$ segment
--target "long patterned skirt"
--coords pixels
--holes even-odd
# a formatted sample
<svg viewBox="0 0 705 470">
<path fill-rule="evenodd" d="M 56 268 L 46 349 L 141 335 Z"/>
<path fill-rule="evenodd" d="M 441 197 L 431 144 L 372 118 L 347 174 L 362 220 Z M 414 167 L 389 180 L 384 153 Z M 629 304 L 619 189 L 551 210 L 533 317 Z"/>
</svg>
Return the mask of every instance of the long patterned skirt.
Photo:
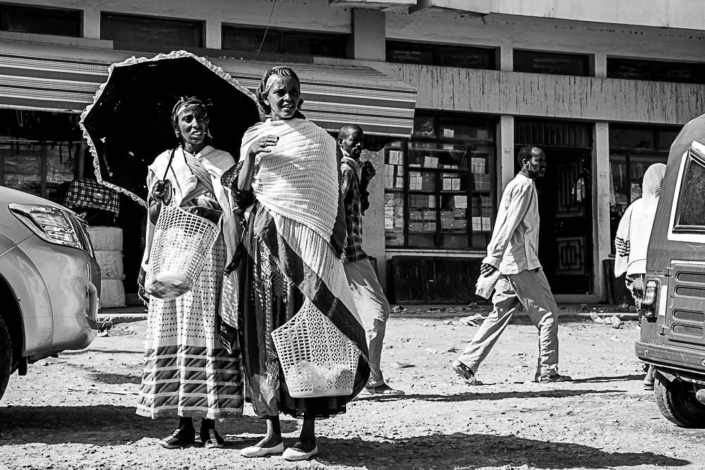
<svg viewBox="0 0 705 470">
<path fill-rule="evenodd" d="M 150 299 L 145 350 L 145 363 L 136 414 L 152 418 L 174 416 L 216 419 L 241 416 L 243 408 L 243 385 L 242 364 L 239 350 L 235 349 L 231 355 L 221 345 L 216 326 L 217 312 L 219 308 L 225 261 L 225 247 L 221 236 L 214 247 L 199 278 L 191 291 L 176 299 L 165 301 L 154 298 Z"/>
<path fill-rule="evenodd" d="M 354 398 L 367 381 L 370 369 L 362 358 L 358 367 L 354 394 L 349 396 L 310 398 L 294 398 L 289 394 L 283 371 L 272 340 L 271 332 L 290 320 L 299 311 L 305 299 L 300 289 L 290 281 L 278 266 L 277 262 L 260 238 L 250 231 L 246 231 L 250 246 L 254 247 L 252 254 L 247 251 L 240 263 L 238 329 L 246 379 L 247 400 L 251 401 L 255 414 L 260 418 L 278 416 L 281 412 L 296 417 L 326 418 L 346 412 L 346 404 Z M 266 208 L 251 212 L 251 224 L 255 226 L 274 224 Z M 286 264 L 298 264 L 296 260 L 290 259 L 280 261 Z"/>
</svg>

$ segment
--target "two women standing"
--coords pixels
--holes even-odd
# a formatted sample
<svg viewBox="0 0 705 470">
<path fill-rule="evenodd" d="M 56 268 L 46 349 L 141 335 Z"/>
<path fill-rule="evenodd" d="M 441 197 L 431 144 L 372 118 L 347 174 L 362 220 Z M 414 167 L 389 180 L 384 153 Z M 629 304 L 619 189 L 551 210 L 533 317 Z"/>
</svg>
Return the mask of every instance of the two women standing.
<svg viewBox="0 0 705 470">
<path fill-rule="evenodd" d="M 222 174 L 235 163 L 229 158 L 219 158 L 209 173 L 216 179 L 220 175 L 214 198 L 224 217 L 241 219 L 244 230 L 240 247 L 232 247 L 239 238 L 236 233 L 222 235 L 214 249 L 213 260 L 203 271 L 199 280 L 209 277 L 211 285 L 202 280 L 211 302 L 194 301 L 207 294 L 196 290 L 176 299 L 182 310 L 165 307 L 164 301 L 151 299 L 147 358 L 138 413 L 156 418 L 162 409 L 154 403 L 169 402 L 169 411 L 182 417 L 180 428 L 164 442 L 179 446 L 189 441 L 188 417 L 203 414 L 207 421 L 238 415 L 242 409 L 241 395 L 229 392 L 241 389 L 239 353 L 244 367 L 246 395 L 258 417 L 267 420 L 267 435 L 255 445 L 242 450 L 242 456 L 255 457 L 283 453 L 286 460 L 309 459 L 318 452 L 315 435 L 315 420 L 346 412 L 346 405 L 366 384 L 369 372 L 365 334 L 356 312 L 341 260 L 346 234 L 344 210 L 339 189 L 339 171 L 335 154 L 335 140 L 322 129 L 304 118 L 299 110 L 302 102 L 298 77 L 289 67 L 275 67 L 264 74 L 256 96 L 270 118 L 248 129 L 243 138 L 239 164 Z M 326 316 L 361 352 L 352 395 L 316 398 L 292 398 L 270 334 L 304 309 L 314 309 Z M 178 371 L 191 370 L 190 361 L 198 361 L 199 377 L 208 375 L 209 354 L 218 358 L 228 357 L 232 362 L 219 364 L 217 371 L 227 371 L 226 377 L 210 379 L 216 384 L 207 410 L 178 397 L 193 397 L 190 378 Z M 190 349 L 188 319 L 198 317 L 203 319 L 199 336 L 221 342 L 214 320 L 219 314 L 229 318 L 233 312 L 220 310 L 237 304 L 237 329 L 222 328 L 234 354 L 228 354 L 217 344 L 205 345 L 202 354 Z M 295 444 L 284 450 L 279 421 L 280 412 L 304 419 L 300 436 Z M 167 363 L 172 367 L 170 387 L 156 390 L 152 363 Z M 228 261 L 239 262 L 237 286 L 228 286 L 229 298 L 223 294 L 223 283 L 232 278 L 223 273 L 224 261 L 218 253 L 225 253 Z M 161 358 L 158 347 L 163 331 L 180 331 Z M 166 158 L 165 153 L 158 158 L 148 181 L 148 188 L 153 187 Z M 184 143 L 189 135 L 207 135 L 207 128 L 192 132 L 187 127 L 181 134 Z M 204 159 L 203 147 L 191 149 Z M 193 307 L 205 303 L 213 308 L 209 310 Z M 176 177 L 174 187 L 184 184 Z M 184 208 L 184 197 L 176 200 Z M 227 192 L 232 197 L 217 198 Z M 197 401 L 206 399 L 208 395 L 200 395 Z M 228 390 L 222 396 L 219 387 Z"/>
</svg>

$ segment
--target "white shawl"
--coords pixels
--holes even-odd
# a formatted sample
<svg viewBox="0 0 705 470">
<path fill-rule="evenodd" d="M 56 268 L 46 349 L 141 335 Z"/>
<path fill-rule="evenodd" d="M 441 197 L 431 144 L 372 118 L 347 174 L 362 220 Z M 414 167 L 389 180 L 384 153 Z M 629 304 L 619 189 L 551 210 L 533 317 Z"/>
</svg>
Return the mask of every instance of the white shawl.
<svg viewBox="0 0 705 470">
<path fill-rule="evenodd" d="M 268 135 L 277 135 L 279 139 L 275 146 L 270 147 L 271 153 L 261 155 L 256 160 L 252 186 L 258 201 L 272 212 L 305 225 L 315 231 L 325 240 L 330 240 L 338 211 L 338 198 L 339 186 L 335 140 L 319 126 L 303 119 L 294 118 L 290 120 L 273 121 L 269 119 L 250 128 L 244 135 L 241 150 L 241 161 L 245 158 L 250 147 L 255 140 Z"/>
<path fill-rule="evenodd" d="M 666 164 L 652 164 L 645 172 L 643 182 L 642 197 L 630 205 L 621 218 L 615 240 L 616 251 L 615 264 L 615 276 L 619 278 L 625 271 L 629 275 L 646 273 L 646 262 L 648 245 L 660 194 L 661 186 L 665 174 Z"/>
<path fill-rule="evenodd" d="M 221 183 L 221 177 L 224 172 L 234 165 L 234 159 L 229 153 L 207 146 L 195 156 L 208 171 L 215 191 L 215 196 L 224 212 L 220 222 L 220 227 L 226 244 L 227 260 L 231 259 L 239 242 L 239 235 L 232 212 L 230 200 Z M 184 197 L 193 191 L 199 183 L 197 178 L 186 164 L 182 149 L 180 146 L 175 152 L 171 165 L 166 177 L 175 189 L 174 202 L 180 205 Z M 147 181 L 147 185 L 150 195 L 155 182 L 163 178 L 171 155 L 171 149 L 160 154 L 150 166 Z M 143 268 L 147 269 L 145 264 L 148 259 L 154 232 L 154 225 L 148 222 L 147 229 L 145 253 L 143 259 Z"/>
</svg>

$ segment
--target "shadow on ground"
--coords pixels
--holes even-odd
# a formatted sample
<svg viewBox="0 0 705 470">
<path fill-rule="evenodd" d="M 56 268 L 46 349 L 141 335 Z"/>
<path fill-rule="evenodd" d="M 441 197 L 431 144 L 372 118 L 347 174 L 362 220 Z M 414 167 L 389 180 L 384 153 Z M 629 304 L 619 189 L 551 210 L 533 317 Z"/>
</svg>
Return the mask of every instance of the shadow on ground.
<svg viewBox="0 0 705 470">
<path fill-rule="evenodd" d="M 586 445 L 570 443 L 554 443 L 512 436 L 456 433 L 451 435 L 441 435 L 377 442 L 358 439 L 322 439 L 319 445 L 320 455 L 316 460 L 321 463 L 364 467 L 371 470 L 419 468 L 474 468 L 488 466 L 520 466 L 526 464 L 532 467 L 553 469 L 631 467 L 646 465 L 650 467 L 676 467 L 688 465 L 689 461 L 649 452 L 640 453 L 630 452 L 610 452 Z"/>
<path fill-rule="evenodd" d="M 566 469 L 578 468 L 591 469 L 618 467 L 678 467 L 688 465 L 688 461 L 651 452 L 611 452 L 587 445 L 561 442 L 549 442 L 510 435 L 500 436 L 489 434 L 456 433 L 448 435 L 439 434 L 401 439 L 364 440 L 359 438 L 318 437 L 320 454 L 311 465 L 341 465 L 372 470 L 389 470 L 417 468 L 475 468 L 485 466 L 499 467 L 528 465 L 539 468 Z M 83 407 L 0 407 L 0 447 L 28 444 L 77 444 L 103 446 L 158 445 L 153 441 L 141 441 L 146 438 L 151 439 L 164 437 L 174 430 L 176 418 L 153 420 L 137 416 L 133 407 L 107 406 Z M 218 423 L 219 432 L 226 437 L 226 449 L 222 450 L 235 469 L 245 459 L 239 455 L 239 450 L 254 443 L 259 437 L 239 437 L 243 434 L 264 435 L 266 423 L 256 418 L 247 416 Z M 282 420 L 283 433 L 293 433 L 300 428 L 296 420 Z M 263 466 L 285 464 L 279 455 Z M 290 446 L 292 438 L 286 438 L 286 444 Z"/>
<path fill-rule="evenodd" d="M 644 374 L 630 374 L 632 375 L 612 376 L 599 376 L 587 378 L 574 379 L 572 383 L 600 383 L 604 382 L 625 381 L 633 380 L 636 381 L 642 381 L 644 377 Z"/>
<path fill-rule="evenodd" d="M 111 446 L 122 445 L 145 438 L 163 438 L 170 434 L 178 425 L 178 418 L 149 419 L 136 414 L 135 407 L 100 405 L 79 407 L 43 406 L 32 407 L 24 406 L 0 407 L 0 446 L 43 443 L 48 445 L 70 443 Z M 239 418 L 226 420 L 217 424 L 218 431 L 223 435 L 256 434 L 264 435 L 266 431 L 266 421 L 253 417 L 246 416 Z M 299 429 L 299 423 L 292 419 L 281 419 L 282 432 L 293 432 Z M 200 426 L 199 420 L 194 420 L 196 431 Z M 248 439 L 248 445 L 253 445 Z"/>
<path fill-rule="evenodd" d="M 501 392 L 492 391 L 482 392 L 468 392 L 452 395 L 430 394 L 408 394 L 401 396 L 384 395 L 370 396 L 360 396 L 359 400 L 380 401 L 391 401 L 412 399 L 439 402 L 450 402 L 484 400 L 496 400 L 530 398 L 566 398 L 584 395 L 611 394 L 617 395 L 627 392 L 623 390 L 566 389 L 561 389 L 553 390 L 533 390 Z"/>
</svg>

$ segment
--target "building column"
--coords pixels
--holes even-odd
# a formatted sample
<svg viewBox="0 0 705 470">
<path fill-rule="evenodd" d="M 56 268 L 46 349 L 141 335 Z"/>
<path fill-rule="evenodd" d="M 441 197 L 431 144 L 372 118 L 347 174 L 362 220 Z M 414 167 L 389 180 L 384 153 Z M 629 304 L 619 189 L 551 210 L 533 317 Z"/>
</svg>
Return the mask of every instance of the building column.
<svg viewBox="0 0 705 470">
<path fill-rule="evenodd" d="M 84 9 L 82 14 L 83 18 L 83 37 L 90 39 L 101 39 L 100 35 L 101 33 L 101 11 L 96 9 Z"/>
<path fill-rule="evenodd" d="M 500 71 L 513 71 L 513 48 L 510 46 L 500 46 L 497 50 L 496 56 L 497 60 L 496 60 L 498 67 Z"/>
<path fill-rule="evenodd" d="M 597 122 L 594 126 L 593 166 L 594 170 L 592 185 L 593 190 L 592 201 L 594 209 L 593 216 L 593 236 L 595 241 L 593 249 L 595 280 L 595 293 L 602 302 L 608 301 L 607 296 L 606 282 L 611 282 L 610 273 L 605 273 L 602 265 L 603 260 L 609 258 L 611 250 L 610 219 L 610 172 L 609 149 L 609 125 L 605 122 Z"/>
<path fill-rule="evenodd" d="M 205 22 L 205 48 L 210 49 L 222 49 L 222 22 L 216 19 L 207 19 Z"/>
<path fill-rule="evenodd" d="M 590 61 L 590 75 L 599 78 L 607 78 L 607 57 L 605 53 L 596 53 L 591 56 Z"/>
<path fill-rule="evenodd" d="M 352 31 L 350 47 L 350 58 L 358 60 L 381 61 L 385 61 L 386 53 L 386 15 L 384 11 L 361 9 L 352 9 Z"/>
<path fill-rule="evenodd" d="M 514 162 L 515 158 L 514 143 L 514 116 L 502 115 L 497 127 L 497 137 L 498 161 L 497 176 L 499 187 L 497 193 L 497 200 L 500 200 L 504 189 L 515 176 L 515 166 Z"/>
</svg>

